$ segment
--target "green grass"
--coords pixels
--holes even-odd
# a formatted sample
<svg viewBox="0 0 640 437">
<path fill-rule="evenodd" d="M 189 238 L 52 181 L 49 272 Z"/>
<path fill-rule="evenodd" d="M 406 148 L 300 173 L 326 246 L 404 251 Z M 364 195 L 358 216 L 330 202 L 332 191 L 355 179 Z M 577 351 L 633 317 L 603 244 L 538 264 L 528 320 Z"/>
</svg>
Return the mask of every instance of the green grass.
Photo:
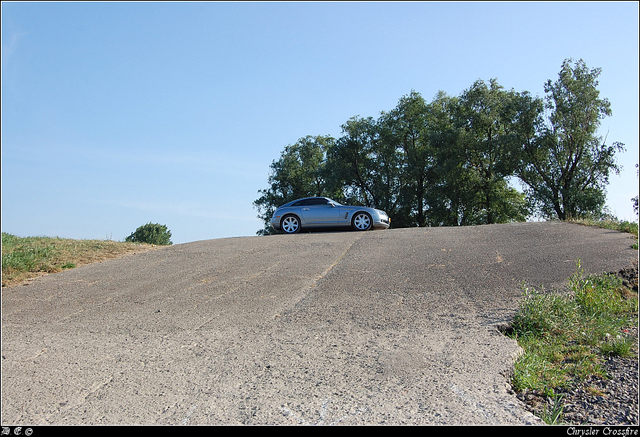
<svg viewBox="0 0 640 437">
<path fill-rule="evenodd" d="M 145 244 L 109 241 L 110 240 L 80 240 L 45 237 L 19 237 L 2 232 L 2 287 L 17 285 L 31 278 L 48 273 L 53 273 L 72 268 L 117 257 L 129 253 L 134 253 L 152 249 L 154 246 Z"/>
<path fill-rule="evenodd" d="M 623 221 L 616 218 L 611 217 L 606 219 L 599 220 L 591 219 L 579 219 L 573 220 L 573 222 L 589 226 L 595 226 L 607 229 L 617 230 L 623 232 L 625 232 L 638 236 L 638 222 L 633 222 Z"/>
<path fill-rule="evenodd" d="M 601 364 L 609 356 L 633 356 L 638 353 L 635 349 L 635 339 L 628 334 L 628 328 L 638 324 L 638 297 L 636 293 L 623 286 L 620 278 L 612 274 L 585 277 L 579 261 L 576 272 L 568 281 L 572 293 L 546 292 L 525 288 L 522 302 L 514 318 L 509 336 L 516 339 L 525 352 L 517 361 L 512 384 L 516 391 L 534 391 L 554 398 L 552 411 L 542 411 L 541 416 L 551 424 L 561 420 L 562 405 L 555 392 L 560 388 L 568 388 L 592 375 L 607 376 Z"/>
<path fill-rule="evenodd" d="M 577 219 L 571 221 L 574 223 L 590 226 L 594 226 L 606 229 L 616 230 L 621 232 L 625 232 L 634 235 L 636 241 L 631 245 L 634 249 L 638 250 L 638 223 L 634 222 L 622 221 L 614 217 L 610 217 L 608 218 L 599 220 L 591 219 Z"/>
</svg>

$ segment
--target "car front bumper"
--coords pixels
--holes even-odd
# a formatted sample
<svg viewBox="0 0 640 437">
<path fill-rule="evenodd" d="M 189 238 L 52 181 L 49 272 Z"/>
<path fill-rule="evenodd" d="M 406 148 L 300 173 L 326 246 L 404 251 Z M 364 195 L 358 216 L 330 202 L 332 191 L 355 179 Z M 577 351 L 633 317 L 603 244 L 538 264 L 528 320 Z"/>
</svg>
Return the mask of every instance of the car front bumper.
<svg viewBox="0 0 640 437">
<path fill-rule="evenodd" d="M 377 217 L 372 217 L 373 221 L 372 226 L 375 229 L 389 229 L 391 220 L 386 214 L 382 213 L 378 213 Z"/>
</svg>

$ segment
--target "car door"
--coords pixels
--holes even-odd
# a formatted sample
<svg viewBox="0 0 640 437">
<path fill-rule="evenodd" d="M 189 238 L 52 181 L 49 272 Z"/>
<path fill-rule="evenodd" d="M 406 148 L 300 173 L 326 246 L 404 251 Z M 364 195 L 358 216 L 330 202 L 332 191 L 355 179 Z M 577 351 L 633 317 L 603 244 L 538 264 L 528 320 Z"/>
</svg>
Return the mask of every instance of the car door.
<svg viewBox="0 0 640 437">
<path fill-rule="evenodd" d="M 307 199 L 301 206 L 301 213 L 304 223 L 310 225 L 323 225 L 336 223 L 338 219 L 339 209 L 337 208 L 326 199 L 322 198 L 317 199 Z"/>
</svg>

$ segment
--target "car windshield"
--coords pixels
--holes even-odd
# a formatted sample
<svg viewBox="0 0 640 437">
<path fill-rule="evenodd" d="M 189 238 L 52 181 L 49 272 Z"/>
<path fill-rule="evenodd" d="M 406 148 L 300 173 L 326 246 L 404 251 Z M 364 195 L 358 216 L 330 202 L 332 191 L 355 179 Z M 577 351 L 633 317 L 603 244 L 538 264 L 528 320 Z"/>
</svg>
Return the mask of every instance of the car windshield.
<svg viewBox="0 0 640 437">
<path fill-rule="evenodd" d="M 331 199 L 328 199 L 329 202 L 335 204 L 337 206 L 344 206 L 338 202 Z"/>
</svg>

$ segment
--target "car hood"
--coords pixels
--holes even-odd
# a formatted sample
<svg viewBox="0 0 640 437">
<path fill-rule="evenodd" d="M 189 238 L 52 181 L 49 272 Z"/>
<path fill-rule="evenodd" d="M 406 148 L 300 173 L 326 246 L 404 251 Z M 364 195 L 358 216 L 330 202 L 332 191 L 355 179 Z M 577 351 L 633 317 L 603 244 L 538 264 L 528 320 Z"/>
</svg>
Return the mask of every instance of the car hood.
<svg viewBox="0 0 640 437">
<path fill-rule="evenodd" d="M 376 209 L 377 208 L 358 206 L 354 206 L 340 205 L 342 206 L 337 206 L 337 208 L 353 211 L 357 210 L 371 212 L 376 212 L 384 214 L 386 214 L 387 213 L 382 210 Z"/>
</svg>

